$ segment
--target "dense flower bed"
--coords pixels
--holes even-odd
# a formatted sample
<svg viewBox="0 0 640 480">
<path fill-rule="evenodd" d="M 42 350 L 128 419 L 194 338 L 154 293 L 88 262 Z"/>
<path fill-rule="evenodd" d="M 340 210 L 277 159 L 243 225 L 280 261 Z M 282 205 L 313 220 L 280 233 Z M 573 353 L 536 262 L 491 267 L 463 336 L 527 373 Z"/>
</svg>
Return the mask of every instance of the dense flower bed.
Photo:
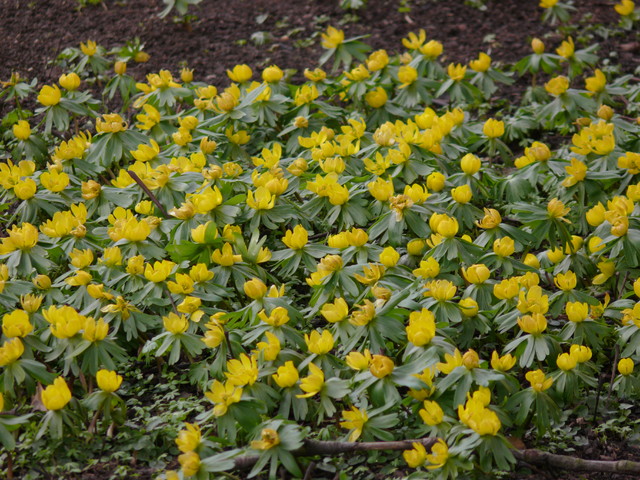
<svg viewBox="0 0 640 480">
<path fill-rule="evenodd" d="M 527 104 L 487 114 L 486 100 L 514 78 L 483 53 L 468 65 L 441 65 L 442 45 L 422 31 L 408 35 L 398 56 L 375 50 L 331 27 L 323 34 L 324 62 L 334 61 L 334 74 L 318 68 L 305 71 L 306 84 L 292 85 L 276 65 L 256 74 L 245 64 L 228 71 L 232 84 L 224 89 L 202 83 L 186 68 L 178 78 L 163 70 L 139 84 L 126 74 L 126 63 L 144 54 L 129 46 L 119 51 L 116 63 L 92 41 L 62 53 L 71 73 L 40 89 L 14 76 L 0 94 L 17 105 L 0 144 L 0 192 L 9 224 L 0 245 L 0 310 L 2 317 L 0 404 L 0 440 L 8 450 L 15 444 L 11 431 L 39 422 L 39 436 L 65 437 L 99 417 L 105 427 L 124 422 L 130 359 L 157 357 L 200 387 L 208 411 L 184 426 L 177 439 L 182 477 L 209 478 L 209 473 L 234 469 L 234 457 L 258 453 L 251 475 L 280 466 L 301 476 L 297 453 L 306 437 L 355 441 L 438 438 L 429 450 L 419 441 L 403 455 L 409 467 L 429 469 L 439 479 L 472 468 L 509 470 L 515 461 L 505 435 L 541 434 L 586 410 L 598 416 L 596 397 L 605 386 L 618 398 L 639 398 L 640 378 L 634 366 L 640 358 L 640 206 L 640 125 L 636 119 L 640 88 L 630 76 L 609 76 L 599 68 L 595 45 L 579 49 L 569 37 L 552 54 L 535 38 L 531 54 L 516 65 L 516 72 L 545 76 L 545 84 L 528 89 Z M 105 113 L 88 88 L 103 85 L 104 97 L 123 100 L 120 113 Z M 26 98 L 37 99 L 36 116 L 28 119 L 19 106 Z"/>
</svg>

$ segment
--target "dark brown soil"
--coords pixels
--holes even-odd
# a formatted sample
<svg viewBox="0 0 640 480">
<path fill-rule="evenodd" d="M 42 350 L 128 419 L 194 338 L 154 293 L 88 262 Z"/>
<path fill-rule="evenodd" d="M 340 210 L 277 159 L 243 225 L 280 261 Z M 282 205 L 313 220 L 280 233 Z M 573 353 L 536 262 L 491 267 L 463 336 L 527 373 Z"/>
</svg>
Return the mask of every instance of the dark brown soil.
<svg viewBox="0 0 640 480">
<path fill-rule="evenodd" d="M 140 79 L 147 73 L 164 68 L 176 73 L 184 64 L 195 70 L 195 79 L 219 85 L 227 84 L 226 69 L 244 62 L 257 69 L 273 64 L 298 71 L 298 78 L 305 68 L 315 66 L 321 53 L 318 32 L 330 25 L 341 26 L 348 36 L 369 35 L 367 41 L 375 48 L 385 48 L 391 53 L 402 50 L 401 40 L 409 32 L 424 28 L 428 36 L 444 43 L 443 61 L 467 62 L 483 51 L 490 51 L 494 59 L 510 63 L 530 52 L 529 39 L 550 34 L 554 30 L 540 21 L 541 11 L 534 0 L 488 0 L 485 12 L 467 5 L 461 0 L 406 0 L 410 12 L 399 12 L 400 0 L 369 0 L 367 8 L 358 12 L 359 20 L 345 23 L 349 18 L 338 5 L 338 0 L 206 0 L 189 10 L 195 17 L 189 28 L 174 22 L 171 15 L 162 20 L 157 15 L 164 6 L 161 0 L 103 0 L 103 4 L 79 9 L 79 0 L 0 0 L 0 33 L 3 41 L 0 51 L 0 79 L 7 80 L 13 70 L 30 79 L 37 77 L 40 84 L 54 81 L 63 72 L 50 63 L 62 49 L 92 38 L 109 50 L 138 36 L 151 56 L 150 62 L 130 68 L 129 72 Z M 617 20 L 612 1 L 579 1 L 580 6 L 574 17 L 575 22 L 587 21 L 592 24 L 614 25 Z M 601 56 L 615 49 L 625 70 L 632 71 L 640 62 L 640 44 L 618 37 L 602 43 Z M 258 31 L 269 32 L 272 40 L 264 45 L 255 45 L 250 38 Z M 553 36 L 547 41 L 549 49 L 558 45 L 559 38 Z M 261 25 L 257 20 L 258 15 L 268 15 Z M 305 43 L 314 34 L 314 39 Z"/>
</svg>

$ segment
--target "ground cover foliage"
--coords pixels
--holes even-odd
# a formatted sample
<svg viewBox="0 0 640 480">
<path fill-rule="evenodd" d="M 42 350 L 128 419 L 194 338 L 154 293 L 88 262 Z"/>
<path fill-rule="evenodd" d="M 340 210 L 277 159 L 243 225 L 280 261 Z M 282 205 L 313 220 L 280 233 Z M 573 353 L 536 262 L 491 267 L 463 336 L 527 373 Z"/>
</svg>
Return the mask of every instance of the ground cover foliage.
<svg viewBox="0 0 640 480">
<path fill-rule="evenodd" d="M 575 428 L 591 418 L 606 433 L 637 440 L 640 426 L 634 412 L 640 393 L 640 279 L 640 136 L 638 79 L 600 61 L 597 44 L 579 45 L 571 35 L 555 46 L 533 38 L 530 53 L 512 66 L 498 65 L 483 51 L 468 65 L 440 63 L 442 44 L 421 30 L 408 33 L 397 54 L 369 48 L 364 38 L 347 38 L 339 28 L 328 27 L 321 37 L 325 53 L 304 72 L 306 82 L 294 85 L 275 64 L 257 73 L 245 64 L 228 69 L 229 86 L 205 84 L 190 70 L 158 72 L 139 82 L 127 74 L 127 63 L 146 60 L 142 45 L 134 41 L 109 51 L 89 39 L 62 51 L 57 61 L 68 73 L 49 86 L 15 76 L 2 84 L 1 99 L 10 107 L 0 129 L 0 184 L 5 232 L 0 244 L 0 367 L 0 439 L 8 471 L 25 477 L 82 475 L 91 464 L 110 464 L 113 477 L 131 475 L 136 465 L 163 478 L 234 478 L 287 475 L 298 478 L 373 478 L 371 471 L 411 478 L 451 478 L 505 473 L 516 467 L 517 448 L 549 445 L 566 450 L 579 446 Z M 389 442 L 409 439 L 401 453 L 371 451 L 344 465 L 314 441 Z M 519 105 L 492 105 L 490 98 L 521 75 L 531 81 Z M 571 5 L 545 0 L 540 13 L 548 24 L 566 22 Z M 621 21 L 611 32 L 631 32 L 638 16 L 631 1 L 615 5 Z"/>
</svg>

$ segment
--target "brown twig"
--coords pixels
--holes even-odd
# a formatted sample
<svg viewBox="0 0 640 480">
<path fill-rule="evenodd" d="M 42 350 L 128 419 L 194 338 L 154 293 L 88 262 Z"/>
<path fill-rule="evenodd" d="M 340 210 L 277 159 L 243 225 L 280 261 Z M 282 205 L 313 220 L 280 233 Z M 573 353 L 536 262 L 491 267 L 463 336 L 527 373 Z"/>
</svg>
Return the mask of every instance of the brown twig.
<svg viewBox="0 0 640 480">
<path fill-rule="evenodd" d="M 590 472 L 605 472 L 634 475 L 635 476 L 640 475 L 640 462 L 636 462 L 627 460 L 607 461 L 597 460 L 589 460 L 570 456 L 554 454 L 535 449 L 513 450 L 514 457 L 518 460 L 526 462 L 534 465 L 543 465 L 548 467 L 559 468 L 564 470 Z"/>
<path fill-rule="evenodd" d="M 165 218 L 170 218 L 166 210 L 163 205 L 159 202 L 157 198 L 149 189 L 134 171 L 128 170 L 127 172 L 130 176 L 140 187 L 150 199 L 158 208 L 161 212 Z"/>
</svg>

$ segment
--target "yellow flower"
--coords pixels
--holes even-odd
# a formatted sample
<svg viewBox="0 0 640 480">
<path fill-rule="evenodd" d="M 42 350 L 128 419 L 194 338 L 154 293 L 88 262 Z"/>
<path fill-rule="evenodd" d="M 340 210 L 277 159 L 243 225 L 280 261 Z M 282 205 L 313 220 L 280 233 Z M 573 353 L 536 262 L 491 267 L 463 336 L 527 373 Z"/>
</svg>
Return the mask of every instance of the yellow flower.
<svg viewBox="0 0 640 480">
<path fill-rule="evenodd" d="M 365 100 L 367 104 L 373 108 L 380 108 L 386 104 L 388 100 L 388 96 L 386 90 L 382 87 L 379 86 L 365 94 Z"/>
<path fill-rule="evenodd" d="M 24 346 L 22 342 L 19 337 L 15 337 L 15 338 L 5 341 L 0 348 L 0 366 L 3 367 L 12 364 L 20 358 L 24 352 Z"/>
<path fill-rule="evenodd" d="M 479 171 L 481 167 L 481 163 L 480 159 L 476 156 L 470 153 L 463 156 L 460 162 L 461 169 L 465 174 L 469 175 L 473 175 Z"/>
<path fill-rule="evenodd" d="M 190 451 L 179 455 L 178 460 L 181 466 L 182 472 L 185 477 L 193 476 L 199 472 L 201 463 L 199 455 L 194 451 Z"/>
<path fill-rule="evenodd" d="M 547 378 L 542 370 L 539 369 L 534 371 L 530 371 L 526 373 L 525 377 L 530 383 L 533 390 L 537 392 L 541 392 L 546 390 L 552 386 L 553 382 L 553 378 Z"/>
<path fill-rule="evenodd" d="M 96 377 L 97 383 L 99 388 L 105 392 L 110 393 L 114 392 L 119 389 L 121 384 L 123 380 L 123 377 L 119 375 L 114 371 L 110 371 L 105 369 L 101 369 L 96 373 Z"/>
<path fill-rule="evenodd" d="M 36 287 L 37 288 L 41 290 L 46 290 L 50 288 L 51 286 L 51 279 L 46 275 L 38 275 L 33 279 L 33 283 Z"/>
<path fill-rule="evenodd" d="M 186 428 L 180 431 L 175 441 L 178 448 L 181 452 L 185 453 L 193 451 L 197 449 L 200 444 L 202 439 L 200 426 L 189 423 L 185 423 Z"/>
<path fill-rule="evenodd" d="M 430 60 L 434 60 L 443 53 L 443 46 L 441 42 L 435 40 L 431 40 L 425 44 L 420 48 L 420 52 L 426 57 Z"/>
<path fill-rule="evenodd" d="M 410 50 L 414 50 L 418 49 L 423 45 L 426 40 L 426 33 L 424 29 L 420 29 L 417 36 L 413 31 L 408 34 L 408 38 L 403 38 L 402 43 L 404 47 Z"/>
<path fill-rule="evenodd" d="M 300 250 L 305 247 L 308 242 L 308 231 L 301 225 L 296 225 L 293 231 L 287 230 L 284 237 L 282 238 L 282 242 L 289 248 L 293 250 Z"/>
<path fill-rule="evenodd" d="M 68 175 L 64 172 L 60 172 L 56 170 L 53 170 L 42 173 L 39 178 L 41 185 L 51 192 L 59 192 L 65 189 L 69 184 L 70 179 Z"/>
<path fill-rule="evenodd" d="M 564 371 L 568 371 L 573 369 L 577 366 L 577 361 L 575 357 L 567 353 L 559 354 L 556 361 L 557 367 Z"/>
<path fill-rule="evenodd" d="M 165 330 L 175 335 L 178 335 L 186 332 L 189 326 L 189 321 L 185 315 L 178 316 L 175 312 L 170 312 L 168 315 L 163 317 L 163 323 Z"/>
<path fill-rule="evenodd" d="M 619 373 L 624 376 L 627 376 L 633 373 L 634 367 L 634 363 L 632 359 L 630 358 L 622 358 L 618 363 L 617 368 Z"/>
<path fill-rule="evenodd" d="M 437 426 L 443 421 L 444 413 L 442 409 L 439 404 L 435 401 L 425 400 L 423 404 L 424 408 L 419 410 L 419 414 L 425 424 L 431 426 Z"/>
<path fill-rule="evenodd" d="M 61 377 L 57 377 L 54 381 L 52 385 L 47 386 L 41 393 L 41 399 L 43 404 L 47 410 L 54 411 L 62 409 L 68 404 L 72 397 L 71 392 L 65 380 Z"/>
<path fill-rule="evenodd" d="M 210 322 L 206 324 L 207 329 L 202 340 L 205 345 L 210 348 L 215 348 L 219 346 L 225 339 L 225 332 L 223 326 L 213 314 L 210 318 Z"/>
<path fill-rule="evenodd" d="M 232 70 L 227 70 L 227 74 L 230 79 L 234 82 L 239 83 L 244 83 L 251 79 L 253 75 L 252 69 L 248 65 L 244 64 L 240 64 L 235 66 Z"/>
<path fill-rule="evenodd" d="M 21 200 L 27 200 L 33 197 L 37 190 L 37 186 L 35 181 L 31 178 L 27 178 L 16 183 L 14 187 L 13 186 L 13 191 L 17 198 Z"/>
<path fill-rule="evenodd" d="M 600 69 L 595 69 L 593 77 L 589 77 L 585 79 L 585 86 L 588 91 L 594 94 L 604 91 L 606 84 L 606 77 Z"/>
<path fill-rule="evenodd" d="M 258 342 L 257 344 L 258 352 L 262 352 L 265 361 L 274 361 L 278 356 L 280 352 L 281 348 L 281 344 L 278 338 L 272 333 L 266 330 L 265 335 L 267 338 L 267 342 Z"/>
<path fill-rule="evenodd" d="M 457 289 L 455 285 L 451 282 L 447 280 L 435 280 L 427 283 L 424 287 L 428 290 L 424 294 L 424 296 L 429 296 L 441 302 L 449 300 L 455 296 Z"/>
<path fill-rule="evenodd" d="M 417 468 L 423 466 L 426 461 L 427 456 L 425 447 L 421 443 L 413 442 L 413 449 L 403 451 L 403 457 L 405 461 L 410 468 Z"/>
<path fill-rule="evenodd" d="M 505 122 L 494 119 L 488 119 L 484 124 L 483 128 L 483 132 L 489 139 L 497 138 L 503 135 L 505 130 L 504 123 Z"/>
<path fill-rule="evenodd" d="M 345 420 L 339 423 L 342 428 L 352 430 L 348 438 L 348 442 L 355 442 L 361 435 L 365 424 L 368 420 L 368 416 L 365 409 L 361 410 L 352 405 L 351 410 L 342 411 L 342 418 Z"/>
<path fill-rule="evenodd" d="M 340 297 L 335 299 L 334 303 L 325 303 L 322 307 L 320 311 L 321 315 L 330 323 L 336 323 L 346 319 L 348 315 L 349 307 L 344 298 Z"/>
<path fill-rule="evenodd" d="M 531 315 L 525 315 L 521 317 L 518 317 L 517 322 L 522 331 L 529 334 L 534 335 L 538 335 L 542 333 L 547 327 L 547 321 L 543 314 L 539 313 L 534 313 Z"/>
<path fill-rule="evenodd" d="M 617 13 L 622 16 L 629 16 L 634 12 L 635 8 L 635 3 L 631 0 L 621 0 L 619 4 L 614 5 L 614 8 Z"/>
<path fill-rule="evenodd" d="M 470 283 L 478 285 L 483 283 L 490 277 L 490 272 L 486 265 L 482 264 L 475 264 L 465 269 L 466 268 L 462 268 L 462 273 L 464 278 Z"/>
<path fill-rule="evenodd" d="M 474 398 L 468 400 L 464 407 L 462 405 L 458 407 L 458 414 L 461 421 L 473 430 L 480 435 L 487 435 L 496 436 L 501 427 L 501 423 L 496 413 L 485 407 L 482 402 L 476 399 L 474 394 Z"/>
<path fill-rule="evenodd" d="M 26 311 L 17 309 L 12 312 L 4 314 L 2 321 L 2 329 L 3 333 L 7 338 L 24 337 L 33 331 L 33 325 L 30 323 L 29 316 Z"/>
<path fill-rule="evenodd" d="M 569 79 L 564 76 L 559 76 L 553 78 L 546 83 L 545 84 L 545 90 L 552 95 L 559 96 L 566 92 L 569 87 Z"/>
<path fill-rule="evenodd" d="M 469 349 L 462 357 L 462 365 L 469 370 L 479 367 L 479 357 L 477 353 L 474 349 Z"/>
<path fill-rule="evenodd" d="M 149 130 L 159 123 L 161 119 L 160 112 L 156 108 L 149 104 L 144 104 L 142 107 L 145 113 L 136 115 L 136 119 L 141 123 L 135 125 L 140 129 L 145 130 Z"/>
<path fill-rule="evenodd" d="M 242 352 L 239 359 L 230 359 L 227 363 L 227 371 L 225 375 L 228 379 L 228 383 L 233 384 L 231 385 L 242 387 L 246 385 L 252 385 L 257 381 L 259 372 L 257 364 L 257 360 L 255 356 L 248 356 Z"/>
<path fill-rule="evenodd" d="M 539 6 L 546 9 L 551 8 L 557 4 L 558 0 L 541 0 Z"/>
<path fill-rule="evenodd" d="M 444 187 L 446 178 L 441 172 L 434 171 L 428 175 L 427 180 L 427 186 L 430 191 L 437 192 L 441 191 Z"/>
<path fill-rule="evenodd" d="M 401 66 L 398 71 L 398 79 L 402 84 L 398 87 L 401 89 L 405 88 L 414 83 L 418 78 L 418 73 L 416 69 L 412 67 L 407 65 L 408 66 Z"/>
<path fill-rule="evenodd" d="M 310 353 L 318 355 L 324 355 L 333 349 L 335 343 L 333 336 L 329 330 L 323 330 L 321 334 L 317 330 L 313 330 L 310 335 L 306 333 L 304 336 L 307 347 Z"/>
<path fill-rule="evenodd" d="M 436 443 L 432 446 L 430 454 L 426 455 L 426 460 L 431 464 L 427 466 L 427 469 L 432 470 L 440 468 L 444 466 L 447 461 L 449 457 L 449 452 L 448 447 L 446 443 L 443 439 L 438 439 Z"/>
<path fill-rule="evenodd" d="M 187 83 L 189 83 L 193 81 L 193 69 L 190 69 L 185 67 L 183 68 L 182 68 L 180 73 L 181 81 Z"/>
<path fill-rule="evenodd" d="M 325 33 L 321 33 L 322 41 L 322 46 L 327 49 L 334 49 L 340 46 L 344 41 L 344 32 L 335 28 L 329 25 Z"/>
<path fill-rule="evenodd" d="M 78 89 L 80 85 L 81 81 L 80 77 L 74 72 L 68 74 L 64 74 L 59 77 L 59 84 L 64 88 L 69 91 L 74 91 Z"/>
<path fill-rule="evenodd" d="M 570 212 L 570 207 L 566 207 L 564 203 L 557 198 L 553 198 L 548 202 L 547 207 L 547 211 L 550 218 L 557 218 L 562 220 L 567 221 L 564 217 L 566 215 Z"/>
<path fill-rule="evenodd" d="M 465 317 L 469 318 L 473 317 L 477 315 L 479 311 L 479 306 L 476 300 L 472 298 L 468 297 L 459 301 L 459 305 L 462 313 Z"/>
<path fill-rule="evenodd" d="M 116 133 L 121 132 L 127 129 L 127 124 L 122 118 L 119 114 L 114 113 L 112 114 L 105 114 L 100 118 L 96 118 L 96 131 L 99 133 Z"/>
<path fill-rule="evenodd" d="M 569 320 L 575 323 L 579 323 L 583 321 L 588 317 L 589 313 L 589 306 L 587 303 L 575 302 L 567 302 L 565 309 Z"/>
<path fill-rule="evenodd" d="M 28 139 L 31 135 L 31 129 L 28 121 L 24 120 L 20 120 L 15 124 L 13 125 L 12 130 L 15 137 L 19 140 L 23 141 Z"/>
<path fill-rule="evenodd" d="M 380 265 L 369 264 L 369 266 L 363 266 L 363 271 L 364 275 L 355 274 L 354 277 L 357 281 L 365 285 L 371 285 L 376 284 L 385 273 L 385 266 Z"/>
<path fill-rule="evenodd" d="M 564 291 L 572 290 L 576 286 L 577 282 L 577 278 L 574 272 L 568 271 L 564 274 L 560 273 L 554 277 L 554 282 L 557 287 Z"/>
<path fill-rule="evenodd" d="M 251 442 L 251 448 L 258 450 L 267 450 L 272 448 L 280 444 L 280 439 L 278 433 L 274 429 L 266 428 L 261 430 L 261 440 L 256 440 Z"/>
<path fill-rule="evenodd" d="M 310 375 L 302 379 L 300 383 L 300 389 L 307 393 L 297 395 L 296 394 L 297 398 L 309 398 L 315 395 L 321 391 L 324 385 L 324 374 L 322 370 L 314 364 L 310 363 L 309 365 Z"/>
<path fill-rule="evenodd" d="M 507 257 L 513 254 L 515 250 L 515 244 L 514 240 L 510 237 L 504 237 L 495 240 L 493 244 L 493 250 L 498 256 L 503 257 Z"/>
<path fill-rule="evenodd" d="M 378 378 L 383 378 L 389 375 L 393 372 L 395 366 L 393 360 L 387 356 L 381 355 L 373 355 L 369 368 L 371 374 Z"/>
<path fill-rule="evenodd" d="M 250 189 L 247 193 L 247 197 L 246 202 L 248 206 L 255 210 L 268 210 L 273 208 L 275 204 L 276 196 L 271 193 L 268 188 L 264 187 L 258 187 L 255 192 L 255 197 L 253 192 Z"/>
<path fill-rule="evenodd" d="M 573 39 L 570 36 L 568 39 L 562 42 L 560 46 L 556 49 L 556 53 L 562 57 L 568 59 L 574 56 L 575 47 Z"/>
<path fill-rule="evenodd" d="M 96 322 L 92 317 L 87 317 L 84 323 L 83 330 L 83 339 L 93 343 L 93 342 L 97 342 L 105 339 L 108 334 L 109 325 L 102 319 L 100 319 Z"/>
<path fill-rule="evenodd" d="M 406 248 L 409 255 L 417 256 L 422 255 L 426 245 L 425 241 L 421 239 L 413 239 L 407 243 Z"/>
<path fill-rule="evenodd" d="M 248 297 L 254 300 L 260 299 L 264 297 L 267 291 L 267 286 L 258 278 L 253 278 L 250 280 L 245 282 L 243 286 L 243 290 Z"/>
<path fill-rule="evenodd" d="M 584 363 L 588 361 L 592 358 L 592 352 L 590 348 L 582 345 L 572 344 L 570 348 L 570 356 L 576 359 L 577 363 Z"/>
<path fill-rule="evenodd" d="M 316 68 L 313 70 L 305 69 L 304 72 L 304 76 L 309 80 L 316 83 L 321 82 L 325 79 L 326 79 L 326 72 L 325 72 L 320 68 Z"/>
<path fill-rule="evenodd" d="M 86 44 L 82 42 L 80 44 L 80 48 L 83 54 L 84 54 L 90 57 L 91 56 L 95 55 L 97 51 L 97 44 L 96 42 L 92 40 L 88 40 Z"/>
<path fill-rule="evenodd" d="M 144 274 L 145 278 L 150 281 L 155 283 L 159 283 L 165 281 L 168 276 L 169 276 L 176 265 L 174 262 L 167 260 L 160 261 L 156 261 L 153 265 L 149 264 L 145 264 Z"/>
<path fill-rule="evenodd" d="M 566 172 L 570 175 L 564 181 L 563 179 L 562 185 L 567 188 L 573 186 L 579 182 L 584 180 L 586 176 L 588 168 L 586 164 L 579 160 L 572 158 L 571 161 L 571 165 L 565 167 Z"/>
<path fill-rule="evenodd" d="M 471 200 L 472 196 L 472 192 L 470 186 L 467 184 L 461 185 L 463 186 L 456 187 L 451 190 L 451 195 L 454 201 L 461 204 L 466 204 Z"/>
<path fill-rule="evenodd" d="M 359 371 L 363 370 L 368 369 L 371 363 L 372 357 L 369 349 L 365 349 L 364 353 L 353 351 L 348 354 L 345 359 L 348 366 L 353 369 Z"/>
<path fill-rule="evenodd" d="M 61 92 L 58 86 L 54 84 L 53 86 L 46 85 L 42 87 L 37 98 L 38 102 L 45 106 L 45 107 L 57 105 L 60 101 L 61 97 Z"/>
<path fill-rule="evenodd" d="M 279 67 L 275 65 L 271 65 L 263 70 L 262 74 L 262 78 L 265 82 L 270 83 L 277 83 L 282 79 L 283 75 L 283 71 Z"/>
<path fill-rule="evenodd" d="M 436 331 L 435 318 L 432 312 L 424 308 L 420 311 L 415 311 L 410 313 L 408 326 L 406 327 L 407 339 L 414 345 L 420 347 L 429 343 L 435 335 Z"/>
<path fill-rule="evenodd" d="M 534 38 L 531 43 L 531 47 L 535 54 L 539 55 L 543 54 L 545 50 L 545 46 L 543 42 L 538 38 Z"/>
<path fill-rule="evenodd" d="M 114 72 L 118 75 L 123 75 L 126 73 L 127 67 L 127 63 L 124 61 L 116 61 L 114 64 Z"/>
<path fill-rule="evenodd" d="M 53 335 L 58 338 L 73 338 L 84 326 L 85 322 L 85 318 L 76 311 L 73 307 L 68 306 L 57 307 L 53 305 L 47 309 L 43 309 L 42 313 L 45 319 L 51 324 L 50 328 Z"/>
<path fill-rule="evenodd" d="M 485 216 L 480 221 L 476 222 L 477 226 L 483 229 L 489 229 L 494 228 L 500 224 L 502 220 L 502 218 L 500 214 L 497 210 L 493 209 L 484 208 Z"/>
<path fill-rule="evenodd" d="M 469 65 L 474 71 L 479 72 L 486 72 L 490 68 L 491 64 L 491 57 L 485 53 L 481 52 L 477 60 L 469 61 Z"/>
<path fill-rule="evenodd" d="M 211 257 L 212 261 L 222 266 L 228 267 L 242 261 L 241 255 L 233 255 L 233 246 L 229 243 L 225 243 L 221 249 L 217 249 L 213 252 Z"/>
<path fill-rule="evenodd" d="M 505 354 L 504 356 L 500 357 L 497 351 L 492 351 L 491 364 L 492 368 L 496 370 L 501 372 L 505 372 L 511 369 L 515 365 L 517 358 L 509 354 Z"/>
<path fill-rule="evenodd" d="M 284 365 L 280 366 L 277 370 L 276 374 L 273 374 L 272 376 L 277 385 L 283 388 L 288 388 L 292 387 L 296 384 L 299 379 L 299 374 L 297 370 L 292 361 L 287 361 Z"/>
<path fill-rule="evenodd" d="M 459 64 L 450 63 L 447 69 L 447 73 L 450 78 L 455 81 L 458 82 L 464 79 L 465 77 L 467 67 Z"/>
</svg>

